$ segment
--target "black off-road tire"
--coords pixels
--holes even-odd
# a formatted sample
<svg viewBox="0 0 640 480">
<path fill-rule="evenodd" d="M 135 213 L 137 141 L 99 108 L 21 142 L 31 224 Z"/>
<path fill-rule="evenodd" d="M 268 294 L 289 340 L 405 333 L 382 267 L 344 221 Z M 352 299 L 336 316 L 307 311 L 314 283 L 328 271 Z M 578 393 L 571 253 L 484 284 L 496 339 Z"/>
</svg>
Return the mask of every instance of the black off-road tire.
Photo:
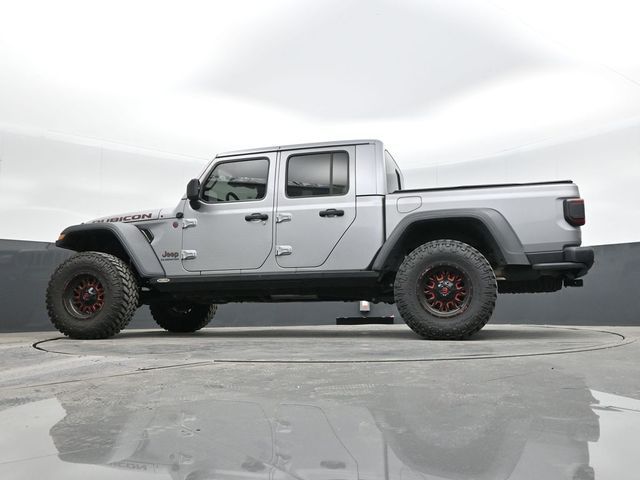
<svg viewBox="0 0 640 480">
<path fill-rule="evenodd" d="M 113 255 L 100 252 L 81 252 L 72 256 L 60 265 L 51 277 L 46 294 L 46 305 L 51 322 L 61 333 L 75 339 L 102 339 L 111 337 L 127 326 L 138 306 L 139 300 L 139 291 L 135 275 L 126 263 Z M 95 302 L 90 305 L 90 300 L 95 297 Z M 93 284 L 93 294 L 90 288 Z"/>
<path fill-rule="evenodd" d="M 169 332 L 178 333 L 192 333 L 201 329 L 210 323 L 217 309 L 217 305 L 213 304 L 190 304 L 178 302 L 158 302 L 150 305 L 151 314 L 158 325 Z"/>
<path fill-rule="evenodd" d="M 406 324 L 419 335 L 426 339 L 441 340 L 455 340 L 470 336 L 480 330 L 489 320 L 493 312 L 497 295 L 497 282 L 492 268 L 487 260 L 478 250 L 463 242 L 452 240 L 439 240 L 425 243 L 408 254 L 397 272 L 394 287 L 394 295 L 397 308 Z M 437 304 L 430 304 L 433 297 L 438 301 L 442 296 L 441 282 L 433 282 L 430 278 L 438 277 L 437 272 L 450 272 L 451 278 L 455 279 L 453 287 L 460 288 L 460 301 L 449 303 L 455 307 L 448 311 L 440 311 Z M 451 282 L 447 284 L 451 289 Z M 445 297 L 450 300 L 454 298 Z"/>
</svg>

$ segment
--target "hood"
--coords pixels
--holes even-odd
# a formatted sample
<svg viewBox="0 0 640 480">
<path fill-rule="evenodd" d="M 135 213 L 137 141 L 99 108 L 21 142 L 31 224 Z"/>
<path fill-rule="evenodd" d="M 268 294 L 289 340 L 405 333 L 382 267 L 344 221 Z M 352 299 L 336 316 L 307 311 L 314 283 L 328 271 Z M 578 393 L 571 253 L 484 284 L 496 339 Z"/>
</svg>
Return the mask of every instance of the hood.
<svg viewBox="0 0 640 480">
<path fill-rule="evenodd" d="M 115 222 L 134 223 L 144 221 L 155 220 L 160 218 L 161 209 L 156 209 L 154 210 L 145 210 L 120 214 L 110 215 L 92 220 L 85 223 L 94 223 Z"/>
</svg>

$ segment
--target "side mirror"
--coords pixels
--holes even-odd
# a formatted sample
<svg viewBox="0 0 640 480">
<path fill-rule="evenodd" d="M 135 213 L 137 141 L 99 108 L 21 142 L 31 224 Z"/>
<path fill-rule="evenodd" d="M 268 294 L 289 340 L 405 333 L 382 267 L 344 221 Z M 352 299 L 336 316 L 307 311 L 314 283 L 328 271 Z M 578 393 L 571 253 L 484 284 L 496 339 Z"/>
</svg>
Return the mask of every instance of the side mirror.
<svg viewBox="0 0 640 480">
<path fill-rule="evenodd" d="M 199 198 L 201 185 L 199 179 L 195 178 L 190 180 L 188 184 L 186 193 L 192 209 L 197 210 L 200 208 L 201 204 Z"/>
</svg>

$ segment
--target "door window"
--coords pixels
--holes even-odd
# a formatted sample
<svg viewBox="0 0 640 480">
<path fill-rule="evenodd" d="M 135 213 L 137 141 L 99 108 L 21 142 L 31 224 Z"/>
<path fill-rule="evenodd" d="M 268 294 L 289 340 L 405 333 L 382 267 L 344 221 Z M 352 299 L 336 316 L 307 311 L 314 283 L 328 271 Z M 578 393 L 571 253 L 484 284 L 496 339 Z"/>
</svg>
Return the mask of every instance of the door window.
<svg viewBox="0 0 640 480">
<path fill-rule="evenodd" d="M 233 202 L 263 199 L 266 194 L 269 165 L 268 158 L 225 162 L 217 164 L 207 179 L 202 192 L 202 199 L 206 202 Z"/>
<path fill-rule="evenodd" d="M 309 154 L 293 155 L 288 158 L 286 177 L 286 197 L 304 197 L 345 195 L 348 191 L 349 186 L 348 169 L 349 158 L 347 152 L 340 151 L 338 152 L 326 152 Z"/>
</svg>

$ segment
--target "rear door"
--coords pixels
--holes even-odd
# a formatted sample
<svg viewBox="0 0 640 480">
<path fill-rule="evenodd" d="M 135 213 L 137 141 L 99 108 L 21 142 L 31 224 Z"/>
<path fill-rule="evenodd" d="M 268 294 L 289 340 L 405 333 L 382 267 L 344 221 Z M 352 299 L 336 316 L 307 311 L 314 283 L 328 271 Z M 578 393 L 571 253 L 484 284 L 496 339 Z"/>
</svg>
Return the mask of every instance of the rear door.
<svg viewBox="0 0 640 480">
<path fill-rule="evenodd" d="M 187 201 L 184 213 L 184 220 L 182 261 L 185 270 L 192 271 L 251 270 L 260 268 L 270 255 L 273 245 L 273 213 L 275 194 L 276 153 L 256 154 L 221 160 L 215 164 L 203 183 L 200 197 L 202 206 L 197 210 L 193 210 Z"/>
<path fill-rule="evenodd" d="M 280 152 L 276 214 L 276 259 L 279 266 L 286 268 L 307 268 L 320 267 L 327 259 L 336 245 L 354 220 L 356 215 L 355 178 L 355 147 L 351 146 L 311 149 Z"/>
</svg>

